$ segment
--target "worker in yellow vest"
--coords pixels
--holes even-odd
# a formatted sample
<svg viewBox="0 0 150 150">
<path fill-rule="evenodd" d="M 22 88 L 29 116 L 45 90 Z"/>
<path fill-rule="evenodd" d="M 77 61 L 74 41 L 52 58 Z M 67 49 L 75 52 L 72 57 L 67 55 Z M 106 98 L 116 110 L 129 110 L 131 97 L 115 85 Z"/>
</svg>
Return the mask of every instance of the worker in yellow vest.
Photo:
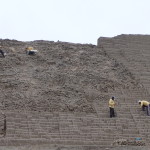
<svg viewBox="0 0 150 150">
<path fill-rule="evenodd" d="M 26 53 L 29 55 L 34 55 L 39 51 L 36 50 L 32 47 L 27 47 L 26 49 Z"/>
<path fill-rule="evenodd" d="M 143 111 L 145 111 L 145 109 L 146 109 L 148 117 L 149 115 L 150 117 L 150 102 L 149 102 L 145 100 L 139 100 L 138 102 L 140 106 L 141 106 Z"/>
<path fill-rule="evenodd" d="M 115 115 L 114 108 L 116 104 L 115 105 L 115 100 L 113 96 L 109 101 L 109 105 L 110 113 L 110 118 L 115 117 Z"/>
</svg>

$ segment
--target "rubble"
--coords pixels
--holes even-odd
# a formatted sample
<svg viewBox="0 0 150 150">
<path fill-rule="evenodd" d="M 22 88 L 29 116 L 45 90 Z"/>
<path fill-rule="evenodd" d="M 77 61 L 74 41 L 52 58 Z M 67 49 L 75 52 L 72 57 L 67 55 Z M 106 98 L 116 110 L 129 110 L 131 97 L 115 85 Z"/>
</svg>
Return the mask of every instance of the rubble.
<svg viewBox="0 0 150 150">
<path fill-rule="evenodd" d="M 128 86 L 132 87 L 136 82 L 133 78 L 131 73 L 121 64 L 117 64 L 115 60 L 108 57 L 102 48 L 98 48 L 97 46 L 89 44 L 78 44 L 63 42 L 43 41 L 39 41 L 23 42 L 15 40 L 2 40 L 1 38 L 0 43 L 7 53 L 7 57 L 4 59 L 0 59 L 0 89 L 1 95 L 0 97 L 1 109 L 9 110 L 18 109 L 22 110 L 47 111 L 61 111 L 65 112 L 68 111 L 81 112 L 94 113 L 95 111 L 93 107 L 93 101 L 98 100 L 108 100 L 109 96 L 108 91 L 112 91 L 116 88 Z M 26 47 L 33 47 L 40 51 L 34 56 L 26 55 L 25 51 Z"/>
</svg>

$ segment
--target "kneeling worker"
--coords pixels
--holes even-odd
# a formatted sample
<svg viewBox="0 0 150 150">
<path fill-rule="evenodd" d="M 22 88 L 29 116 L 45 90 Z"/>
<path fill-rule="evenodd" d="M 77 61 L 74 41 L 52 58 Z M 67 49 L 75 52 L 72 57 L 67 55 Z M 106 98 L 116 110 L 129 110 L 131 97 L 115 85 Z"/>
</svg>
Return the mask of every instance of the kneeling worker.
<svg viewBox="0 0 150 150">
<path fill-rule="evenodd" d="M 140 106 L 141 106 L 143 111 L 145 110 L 146 107 L 147 115 L 150 116 L 150 102 L 149 102 L 145 100 L 139 100 L 138 102 Z"/>
<path fill-rule="evenodd" d="M 38 51 L 33 49 L 33 47 L 27 47 L 26 49 L 26 53 L 29 55 L 35 55 Z"/>
</svg>

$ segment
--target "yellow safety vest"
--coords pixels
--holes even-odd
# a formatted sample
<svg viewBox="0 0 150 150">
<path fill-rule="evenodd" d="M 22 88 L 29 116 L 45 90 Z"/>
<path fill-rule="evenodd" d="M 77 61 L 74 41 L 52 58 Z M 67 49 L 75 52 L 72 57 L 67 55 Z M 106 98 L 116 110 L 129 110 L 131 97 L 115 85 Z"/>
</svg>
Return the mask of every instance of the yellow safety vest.
<svg viewBox="0 0 150 150">
<path fill-rule="evenodd" d="M 114 100 L 110 99 L 109 102 L 109 107 L 114 108 L 115 104 Z"/>
</svg>

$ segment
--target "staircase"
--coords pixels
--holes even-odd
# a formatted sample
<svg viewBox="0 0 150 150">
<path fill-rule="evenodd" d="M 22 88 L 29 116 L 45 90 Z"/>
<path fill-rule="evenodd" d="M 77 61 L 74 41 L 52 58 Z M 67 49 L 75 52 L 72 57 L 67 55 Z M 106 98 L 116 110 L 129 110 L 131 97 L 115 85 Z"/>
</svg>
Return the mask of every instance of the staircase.
<svg viewBox="0 0 150 150">
<path fill-rule="evenodd" d="M 145 137 L 145 138 L 149 144 L 150 140 L 149 131 L 150 126 L 149 121 L 149 117 L 144 114 L 147 112 L 142 112 L 137 103 L 136 104 L 134 100 L 145 99 L 149 101 L 150 85 L 150 77 L 149 79 L 150 73 L 150 66 L 149 68 L 150 60 L 150 55 L 149 51 L 150 45 L 150 36 L 134 35 L 122 35 L 112 38 L 102 38 L 98 39 L 98 46 L 103 48 L 110 58 L 114 58 L 119 63 L 124 65 L 124 67 L 128 69 L 132 74 L 138 82 L 141 88 L 137 88 L 136 91 L 127 91 L 123 90 L 125 97 L 124 99 L 126 104 L 126 107 L 128 107 L 134 122 L 134 126 L 138 129 L 140 137 Z"/>
<path fill-rule="evenodd" d="M 115 89 L 117 97 L 116 99 L 117 103 L 116 109 L 117 117 L 113 118 L 109 118 L 108 100 L 103 102 L 97 101 L 94 103 L 94 107 L 97 113 L 86 114 L 88 113 L 52 112 L 45 112 L 23 111 L 6 111 L 7 121 L 7 130 L 6 137 L 1 139 L 1 145 L 13 145 L 40 144 L 50 144 L 82 146 L 90 146 L 111 147 L 113 142 L 117 139 L 127 139 L 132 141 L 139 137 L 148 144 L 150 141 L 149 134 L 150 122 L 149 117 L 143 112 L 141 110 L 135 101 L 131 100 L 138 97 L 136 95 L 138 91 L 127 91 L 122 92 L 122 89 Z"/>
</svg>

